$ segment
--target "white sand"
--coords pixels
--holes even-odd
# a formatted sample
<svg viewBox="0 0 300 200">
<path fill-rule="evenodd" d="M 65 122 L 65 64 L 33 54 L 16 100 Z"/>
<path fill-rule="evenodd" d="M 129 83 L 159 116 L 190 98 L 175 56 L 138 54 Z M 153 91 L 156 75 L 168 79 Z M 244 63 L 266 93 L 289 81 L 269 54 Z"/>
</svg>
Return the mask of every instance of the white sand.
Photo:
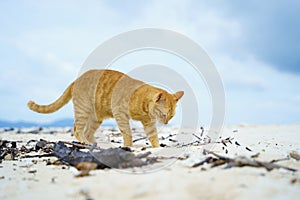
<svg viewBox="0 0 300 200">
<path fill-rule="evenodd" d="M 44 158 L 38 159 L 38 164 L 33 164 L 30 158 L 19 161 L 3 161 L 0 165 L 0 199 L 90 199 L 214 199 L 300 199 L 300 172 L 291 172 L 279 168 L 269 172 L 262 168 L 254 168 L 250 167 L 223 169 L 224 166 L 211 168 L 206 164 L 197 168 L 188 167 L 203 158 L 202 150 L 208 146 L 201 146 L 188 149 L 185 153 L 189 158 L 183 161 L 178 160 L 171 165 L 155 172 L 135 175 L 131 173 L 133 169 L 122 171 L 111 169 L 91 171 L 90 176 L 79 178 L 74 178 L 78 171 L 72 167 L 54 166 L 46 166 Z M 282 126 L 278 125 L 260 126 L 251 126 L 243 125 L 239 126 L 225 127 L 222 135 L 223 139 L 229 136 L 234 137 L 234 141 L 238 141 L 242 146 L 228 145 L 228 155 L 222 148 L 223 144 L 215 144 L 213 151 L 230 157 L 235 157 L 239 155 L 251 156 L 259 152 L 258 160 L 265 161 L 287 157 L 291 151 L 300 152 L 300 125 L 292 125 Z M 31 139 L 44 139 L 53 141 L 63 140 L 68 142 L 75 139 L 68 134 L 20 134 L 9 132 L 0 133 L 0 139 L 29 141 Z M 290 160 L 278 162 L 278 164 L 294 168 L 300 169 L 300 161 Z M 141 143 L 134 149 L 138 150 L 145 144 Z M 252 152 L 246 150 L 245 147 L 252 148 Z M 33 170 L 37 170 L 37 173 L 28 173 Z M 154 152 L 159 150 L 146 149 Z M 295 179 L 295 184 L 291 182 Z M 207 170 L 201 170 L 202 167 Z"/>
</svg>

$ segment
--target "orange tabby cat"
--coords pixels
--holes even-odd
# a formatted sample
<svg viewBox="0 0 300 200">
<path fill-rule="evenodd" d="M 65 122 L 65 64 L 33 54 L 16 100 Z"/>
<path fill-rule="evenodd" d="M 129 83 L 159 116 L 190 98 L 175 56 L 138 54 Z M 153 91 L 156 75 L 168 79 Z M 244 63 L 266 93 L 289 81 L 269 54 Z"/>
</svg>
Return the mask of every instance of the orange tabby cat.
<svg viewBox="0 0 300 200">
<path fill-rule="evenodd" d="M 183 96 L 184 92 L 180 91 L 174 94 L 170 94 L 162 89 L 154 87 L 137 80 L 133 79 L 126 75 L 120 72 L 111 70 L 90 70 L 71 83 L 61 96 L 53 103 L 49 105 L 39 105 L 29 100 L 28 107 L 35 112 L 44 113 L 51 113 L 56 111 L 66 104 L 72 98 L 74 106 L 75 119 L 74 128 L 74 134 L 80 142 L 90 143 L 94 143 L 94 134 L 104 119 L 111 118 L 115 119 L 123 136 L 124 146 L 132 146 L 132 135 L 129 120 L 131 119 L 139 121 L 143 124 L 146 134 L 153 147 L 159 147 L 159 143 L 156 128 L 156 122 L 167 124 L 170 119 L 174 116 L 177 101 Z"/>
</svg>

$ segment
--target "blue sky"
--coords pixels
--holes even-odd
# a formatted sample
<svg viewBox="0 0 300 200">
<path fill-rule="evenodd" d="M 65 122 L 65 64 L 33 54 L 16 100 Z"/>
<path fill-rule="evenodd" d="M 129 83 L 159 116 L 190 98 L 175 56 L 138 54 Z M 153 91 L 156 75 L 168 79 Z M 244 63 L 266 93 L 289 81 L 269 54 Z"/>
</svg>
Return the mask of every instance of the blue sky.
<svg viewBox="0 0 300 200">
<path fill-rule="evenodd" d="M 0 1 L 0 51 L 1 55 L 0 64 L 1 69 L 0 80 L 1 103 L 0 107 L 1 119 L 35 121 L 48 121 L 73 116 L 71 103 L 60 111 L 50 115 L 40 115 L 29 111 L 26 105 L 27 101 L 32 99 L 39 103 L 49 103 L 59 96 L 69 83 L 75 79 L 81 66 L 91 51 L 104 41 L 117 34 L 134 29 L 149 27 L 170 29 L 185 34 L 203 47 L 214 62 L 223 80 L 226 96 L 226 124 L 237 124 L 241 123 L 258 124 L 277 124 L 299 123 L 300 115 L 300 47 L 299 43 L 300 27 L 300 3 L 296 1 L 207 1 L 186 0 L 143 1 L 54 1 Z"/>
</svg>

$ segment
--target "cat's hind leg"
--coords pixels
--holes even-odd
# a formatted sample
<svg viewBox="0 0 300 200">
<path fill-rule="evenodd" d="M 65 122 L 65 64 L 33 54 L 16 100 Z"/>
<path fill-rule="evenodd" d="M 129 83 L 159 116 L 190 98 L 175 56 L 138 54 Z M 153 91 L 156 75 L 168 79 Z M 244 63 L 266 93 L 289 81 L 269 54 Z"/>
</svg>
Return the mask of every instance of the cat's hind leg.
<svg viewBox="0 0 300 200">
<path fill-rule="evenodd" d="M 89 129 L 90 124 L 88 123 L 91 115 L 91 110 L 83 106 L 75 106 L 75 102 L 74 105 L 75 117 L 74 124 L 74 134 L 77 140 L 80 142 L 86 143 L 90 143 L 86 136 L 87 129 Z"/>
<path fill-rule="evenodd" d="M 119 128 L 122 134 L 124 142 L 124 146 L 131 146 L 133 145 L 132 138 L 132 134 L 130 126 L 128 117 L 125 116 L 127 115 L 118 115 L 113 117 L 115 118 Z"/>
<path fill-rule="evenodd" d="M 82 118 L 79 122 L 79 120 L 77 120 L 77 123 L 75 119 L 74 128 L 74 134 L 77 140 L 84 143 L 91 144 L 95 142 L 94 135 L 96 131 L 99 127 L 101 123 L 95 120 L 90 119 L 86 119 L 85 122 Z"/>
<path fill-rule="evenodd" d="M 84 129 L 86 125 L 86 119 L 81 119 L 83 118 L 79 119 L 75 117 L 77 116 L 75 114 L 74 130 L 74 135 L 79 142 L 86 142 L 85 139 L 84 135 L 83 134 Z"/>
<path fill-rule="evenodd" d="M 95 140 L 94 135 L 96 131 L 99 127 L 101 125 L 102 121 L 99 122 L 99 121 L 93 118 L 89 118 L 83 131 L 83 135 L 85 139 L 86 143 L 87 143 L 91 144 L 95 142 Z"/>
</svg>

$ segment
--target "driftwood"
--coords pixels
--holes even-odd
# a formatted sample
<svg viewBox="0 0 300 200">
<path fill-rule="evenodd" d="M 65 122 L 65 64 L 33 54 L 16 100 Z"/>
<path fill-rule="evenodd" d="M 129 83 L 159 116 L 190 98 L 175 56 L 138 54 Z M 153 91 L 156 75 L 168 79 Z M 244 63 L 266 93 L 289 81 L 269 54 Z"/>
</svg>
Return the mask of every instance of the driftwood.
<svg viewBox="0 0 300 200">
<path fill-rule="evenodd" d="M 139 167 L 157 162 L 157 159 L 154 157 L 147 157 L 151 154 L 148 152 L 136 155 L 131 152 L 130 148 L 125 147 L 123 148 L 119 148 L 101 149 L 96 147 L 96 142 L 94 145 L 90 145 L 73 142 L 65 142 L 61 141 L 57 142 L 52 142 L 41 139 L 39 140 L 30 140 L 26 146 L 17 147 L 17 142 L 15 141 L 0 140 L 0 160 L 15 160 L 18 158 L 32 158 L 53 157 L 57 157 L 59 162 L 81 168 L 92 169 L 96 163 L 96 168 L 100 169 L 109 168 L 120 168 Z M 30 143 L 32 147 L 27 147 Z M 66 146 L 69 145 L 70 147 Z M 79 164 L 84 163 L 86 164 Z"/>
<path fill-rule="evenodd" d="M 251 167 L 259 167 L 264 168 L 269 171 L 273 170 L 274 169 L 284 169 L 295 172 L 298 169 L 295 169 L 276 164 L 273 162 L 277 162 L 283 160 L 283 159 L 274 160 L 270 162 L 264 162 L 253 159 L 248 158 L 243 156 L 239 156 L 235 158 L 226 157 L 207 150 L 204 150 L 204 154 L 208 155 L 212 155 L 199 162 L 194 164 L 192 167 L 197 167 L 202 165 L 206 163 L 211 164 L 211 167 L 214 167 L 226 164 L 225 168 L 240 167 L 248 166 Z"/>
<path fill-rule="evenodd" d="M 156 161 L 153 159 L 147 159 L 149 153 L 139 155 L 135 156 L 135 154 L 131 152 L 129 148 L 116 148 L 104 149 L 100 151 L 87 152 L 81 151 L 77 149 L 67 147 L 63 142 L 59 142 L 54 144 L 54 154 L 62 163 L 69 164 L 73 166 L 77 165 L 83 162 L 91 162 L 97 164 L 97 168 L 101 169 L 108 168 L 121 168 L 136 167 L 140 167 L 146 165 L 151 164 Z M 143 158 L 147 158 L 144 161 Z"/>
</svg>

